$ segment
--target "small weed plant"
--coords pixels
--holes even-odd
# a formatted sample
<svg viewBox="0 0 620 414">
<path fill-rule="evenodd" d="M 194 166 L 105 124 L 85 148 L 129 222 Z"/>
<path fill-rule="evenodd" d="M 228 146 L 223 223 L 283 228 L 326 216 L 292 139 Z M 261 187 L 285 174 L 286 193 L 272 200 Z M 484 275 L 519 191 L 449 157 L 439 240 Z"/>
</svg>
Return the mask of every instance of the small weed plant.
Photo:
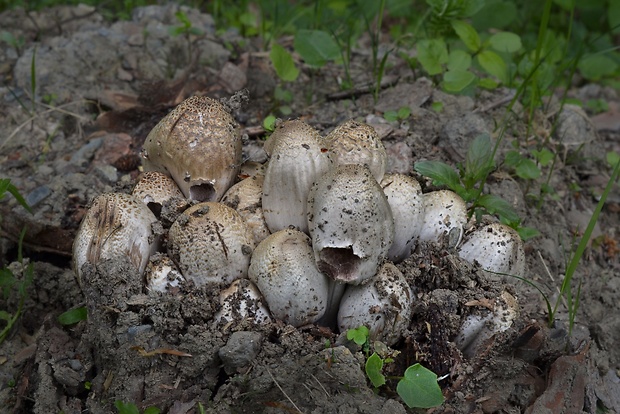
<svg viewBox="0 0 620 414">
<path fill-rule="evenodd" d="M 118 414 L 158 414 L 162 411 L 158 407 L 152 406 L 147 408 L 142 411 L 139 410 L 135 403 L 128 402 L 124 402 L 120 400 L 116 400 L 114 405 L 117 410 Z"/>
<path fill-rule="evenodd" d="M 391 379 L 398 380 L 396 391 L 409 408 L 431 408 L 441 405 L 444 401 L 444 397 L 438 384 L 437 375 L 418 363 L 410 366 L 406 369 L 402 377 L 394 377 L 386 378 L 383 372 L 384 365 L 394 361 L 390 356 L 381 357 L 376 350 L 370 355 L 371 345 L 369 339 L 369 330 L 364 325 L 354 329 L 347 330 L 347 338 L 362 347 L 362 350 L 366 355 L 365 371 L 374 388 L 378 389 L 386 384 L 386 379 Z M 375 347 L 387 348 L 384 344 L 376 343 Z"/>
</svg>

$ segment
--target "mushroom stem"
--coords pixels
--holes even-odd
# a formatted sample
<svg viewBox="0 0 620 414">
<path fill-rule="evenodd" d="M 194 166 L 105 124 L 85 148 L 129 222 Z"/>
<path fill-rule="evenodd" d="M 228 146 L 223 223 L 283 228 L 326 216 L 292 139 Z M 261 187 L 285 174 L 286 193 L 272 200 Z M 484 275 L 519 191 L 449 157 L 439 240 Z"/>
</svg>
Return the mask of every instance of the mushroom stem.
<svg viewBox="0 0 620 414">
<path fill-rule="evenodd" d="M 346 284 L 340 281 L 335 280 L 331 278 L 327 278 L 328 282 L 328 289 L 326 310 L 322 318 L 317 322 L 319 325 L 328 327 L 335 330 L 337 326 L 337 317 L 341 300 L 344 294 Z"/>
</svg>

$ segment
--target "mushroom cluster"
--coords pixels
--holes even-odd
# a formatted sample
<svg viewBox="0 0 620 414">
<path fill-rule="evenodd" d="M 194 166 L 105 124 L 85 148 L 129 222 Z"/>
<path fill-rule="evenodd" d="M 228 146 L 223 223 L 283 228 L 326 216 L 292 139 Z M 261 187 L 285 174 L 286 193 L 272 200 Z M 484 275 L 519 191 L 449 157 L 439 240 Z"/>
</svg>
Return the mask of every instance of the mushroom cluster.
<svg viewBox="0 0 620 414">
<path fill-rule="evenodd" d="M 259 323 L 276 318 L 297 327 L 317 323 L 343 330 L 367 325 L 373 339 L 394 345 L 410 321 L 414 297 L 411 287 L 394 264 L 405 260 L 421 242 L 445 243 L 466 260 L 478 262 L 486 271 L 522 275 L 524 268 L 524 252 L 519 236 L 511 229 L 497 222 L 464 234 L 468 219 L 465 202 L 454 192 L 442 190 L 423 194 L 419 183 L 412 176 L 386 173 L 387 155 L 382 142 L 371 126 L 349 119 L 324 137 L 302 120 L 281 121 L 263 147 L 270 158 L 264 165 L 248 169 L 242 173 L 242 132 L 225 104 L 211 98 L 195 96 L 184 101 L 158 123 L 146 139 L 143 151 L 145 171 L 131 194 L 108 193 L 96 198 L 79 229 L 74 244 L 74 269 L 82 284 L 82 265 L 121 255 L 129 256 L 148 290 L 166 292 L 182 281 L 221 287 L 221 309 L 215 318 L 217 322 L 248 317 Z"/>
</svg>

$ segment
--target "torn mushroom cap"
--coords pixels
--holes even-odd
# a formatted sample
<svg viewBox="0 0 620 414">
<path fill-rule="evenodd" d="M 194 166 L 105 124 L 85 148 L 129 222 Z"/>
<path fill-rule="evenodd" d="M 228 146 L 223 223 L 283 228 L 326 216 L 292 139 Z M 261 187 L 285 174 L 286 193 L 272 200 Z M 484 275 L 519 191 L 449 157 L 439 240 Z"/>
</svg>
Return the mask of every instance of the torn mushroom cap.
<svg viewBox="0 0 620 414">
<path fill-rule="evenodd" d="M 254 283 L 247 279 L 237 279 L 231 283 L 229 287 L 220 291 L 220 297 L 219 301 L 221 308 L 216 314 L 214 319 L 215 323 L 227 323 L 240 322 L 243 320 L 250 320 L 257 324 L 261 324 L 272 321 L 264 299 Z"/>
<path fill-rule="evenodd" d="M 338 325 L 341 332 L 345 332 L 349 329 L 354 329 L 363 325 L 369 329 L 369 336 L 371 340 L 379 340 L 390 346 L 394 345 L 401 337 L 404 331 L 408 327 L 413 307 L 413 292 L 401 272 L 391 262 L 385 262 L 376 275 L 368 284 L 356 286 L 347 286 L 341 301 L 338 316 Z"/>
<path fill-rule="evenodd" d="M 264 177 L 261 173 L 246 178 L 232 186 L 223 196 L 221 202 L 226 205 L 236 210 L 243 218 L 252 232 L 254 239 L 256 245 L 270 234 L 270 232 L 265 221 L 262 206 L 262 192 Z"/>
<path fill-rule="evenodd" d="M 477 262 L 492 277 L 498 277 L 492 273 L 503 273 L 523 277 L 525 273 L 525 257 L 522 240 L 517 232 L 508 226 L 501 223 L 491 223 L 475 230 L 468 234 L 463 242 L 458 248 L 458 253 L 460 257 L 472 263 Z"/>
<path fill-rule="evenodd" d="M 147 171 L 141 175 L 132 192 L 132 195 L 146 204 L 157 217 L 161 214 L 162 205 L 173 198 L 184 198 L 183 194 L 172 178 L 163 173 L 156 171 Z"/>
<path fill-rule="evenodd" d="M 467 209 L 465 201 L 457 194 L 448 190 L 439 190 L 424 194 L 424 223 L 421 230 L 419 238 L 419 242 L 429 242 L 438 243 L 447 242 L 447 246 L 453 248 L 459 244 L 462 237 L 463 228 L 467 222 Z"/>
<path fill-rule="evenodd" d="M 167 256 L 165 254 L 157 253 L 150 258 L 145 270 L 145 278 L 147 291 L 167 292 L 172 287 L 177 287 L 180 282 L 184 281 L 184 278 L 173 261 Z"/>
<path fill-rule="evenodd" d="M 136 268 L 141 278 L 151 253 L 155 253 L 158 247 L 159 239 L 153 234 L 152 225 L 158 220 L 145 204 L 129 194 L 119 193 L 108 193 L 97 196 L 85 216 L 77 232 L 73 245 L 73 259 L 74 269 L 81 285 L 82 267 L 86 261 L 95 265 L 103 260 L 115 258 L 119 256 L 128 256 L 131 262 Z"/>
<path fill-rule="evenodd" d="M 423 196 L 420 184 L 412 177 L 402 174 L 386 174 L 380 183 L 391 209 L 395 226 L 395 230 L 394 241 L 388 253 L 388 259 L 396 263 L 408 258 L 416 244 L 424 222 L 424 207 Z"/>
<path fill-rule="evenodd" d="M 351 119 L 339 125 L 330 133 L 325 138 L 330 157 L 335 165 L 354 164 L 363 164 L 367 165 L 378 183 L 383 179 L 387 163 L 387 154 L 384 146 L 380 138 L 372 126 Z"/>
<path fill-rule="evenodd" d="M 313 186 L 308 199 L 308 222 L 317 264 L 320 270 L 337 281 L 355 284 L 360 284 L 375 275 L 379 264 L 386 256 L 394 238 L 394 224 L 390 207 L 381 187 L 374 178 L 367 166 L 351 164 L 338 166 L 327 173 Z"/>
<path fill-rule="evenodd" d="M 191 207 L 181 214 L 172 225 L 169 232 L 169 253 L 186 279 L 191 280 L 199 286 L 209 283 L 223 283 L 230 284 L 233 280 L 246 277 L 252 251 L 254 247 L 253 235 L 240 215 L 233 209 L 220 203 L 212 202 L 205 202 Z"/>
<path fill-rule="evenodd" d="M 265 299 L 272 316 L 296 327 L 317 322 L 323 315 L 326 309 L 328 290 L 328 281 L 316 266 L 310 240 L 306 234 L 294 229 L 283 229 L 269 236 L 256 247 L 253 254 L 248 274 L 248 278 L 255 283 Z"/>
<path fill-rule="evenodd" d="M 488 341 L 495 335 L 505 331 L 511 327 L 513 322 L 518 316 L 519 307 L 516 298 L 506 291 L 503 291 L 499 297 L 495 299 L 494 306 L 490 312 L 484 310 L 482 314 L 472 314 L 466 317 L 461 326 L 459 333 L 455 339 L 455 343 L 465 356 L 472 357 L 478 354 L 482 351 L 489 345 Z"/>
<path fill-rule="evenodd" d="M 218 201 L 234 181 L 239 171 L 242 155 L 242 142 L 239 126 L 223 104 L 211 98 L 195 96 L 185 100 L 158 123 L 148 135 L 145 142 L 143 152 L 145 170 L 154 170 L 170 174 L 186 197 L 198 201 Z"/>
<path fill-rule="evenodd" d="M 262 205 L 264 218 L 271 233 L 293 226 L 304 232 L 308 233 L 307 214 L 307 204 L 308 194 L 312 185 L 329 169 L 331 162 L 328 158 L 323 140 L 316 130 L 306 123 L 300 120 L 293 120 L 280 123 L 269 139 L 274 141 L 270 159 L 266 169 L 263 187 Z"/>
</svg>

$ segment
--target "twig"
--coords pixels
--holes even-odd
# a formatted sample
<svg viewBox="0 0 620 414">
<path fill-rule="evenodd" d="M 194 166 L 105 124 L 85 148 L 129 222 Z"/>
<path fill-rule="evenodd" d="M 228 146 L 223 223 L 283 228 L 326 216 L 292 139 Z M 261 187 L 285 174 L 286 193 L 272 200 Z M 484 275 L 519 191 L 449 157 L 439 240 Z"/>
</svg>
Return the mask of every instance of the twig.
<svg viewBox="0 0 620 414">
<path fill-rule="evenodd" d="M 328 392 L 322 384 L 316 377 L 314 374 L 311 374 L 312 378 L 314 378 L 319 385 L 323 390 L 327 396 L 327 397 L 331 397 L 330 396 Z"/>
<path fill-rule="evenodd" d="M 288 395 L 282 388 L 276 380 L 270 371 L 266 366 L 265 368 L 266 370 L 275 384 L 287 399 L 299 413 L 303 414 L 303 413 L 296 405 Z"/>
<path fill-rule="evenodd" d="M 496 101 L 491 103 L 488 105 L 483 107 L 479 107 L 473 110 L 473 113 L 480 112 L 486 112 L 490 110 L 503 105 L 511 101 L 514 97 L 516 92 L 513 90 L 506 96 Z"/>
</svg>

